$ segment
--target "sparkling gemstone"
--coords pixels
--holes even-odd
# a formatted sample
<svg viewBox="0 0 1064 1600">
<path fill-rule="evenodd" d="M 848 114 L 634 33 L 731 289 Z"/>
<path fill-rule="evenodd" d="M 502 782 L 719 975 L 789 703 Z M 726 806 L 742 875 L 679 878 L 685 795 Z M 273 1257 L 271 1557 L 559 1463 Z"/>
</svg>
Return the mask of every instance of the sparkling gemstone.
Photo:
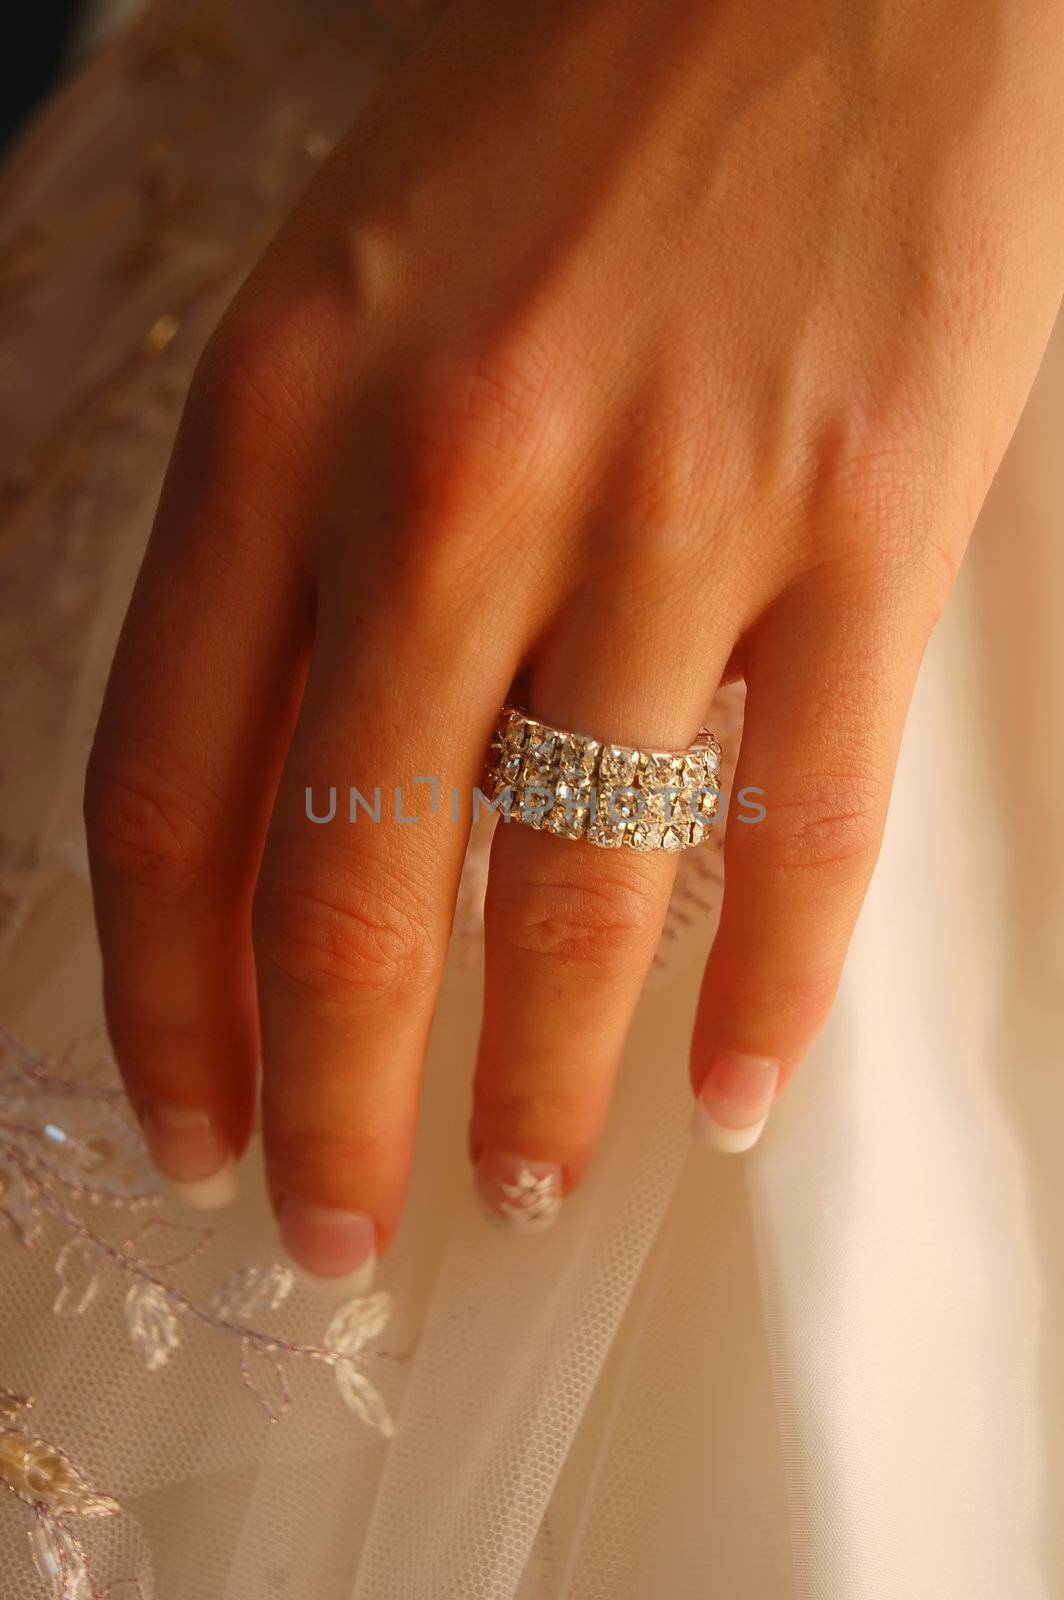
<svg viewBox="0 0 1064 1600">
<path fill-rule="evenodd" d="M 632 786 L 623 786 L 611 790 L 603 797 L 608 815 L 613 822 L 620 823 L 630 819 L 643 817 L 646 805 L 646 796 Z"/>
<path fill-rule="evenodd" d="M 624 840 L 624 824 L 614 822 L 600 811 L 589 819 L 587 837 L 593 843 L 601 847 L 613 848 L 621 846 Z"/>
<path fill-rule="evenodd" d="M 628 833 L 628 841 L 631 847 L 637 850 L 652 850 L 658 848 L 662 834 L 661 824 L 657 822 L 649 822 L 643 821 L 635 824 Z"/>
<path fill-rule="evenodd" d="M 645 785 L 682 787 L 682 759 L 667 754 L 649 753 L 645 758 L 642 780 Z"/>
<path fill-rule="evenodd" d="M 600 773 L 604 783 L 612 785 L 628 785 L 634 782 L 638 763 L 638 752 L 624 747 L 607 746 L 602 749 L 600 764 Z"/>
<path fill-rule="evenodd" d="M 526 771 L 543 775 L 549 773 L 558 748 L 558 736 L 548 730 L 538 728 L 530 732 L 524 751 Z"/>
<path fill-rule="evenodd" d="M 601 745 L 596 741 L 582 736 L 570 735 L 563 738 L 559 756 L 559 769 L 562 777 L 578 783 L 590 778 L 593 772 L 601 750 Z"/>
<path fill-rule="evenodd" d="M 692 816 L 695 800 L 692 792 L 687 788 L 678 793 L 675 793 L 668 797 L 668 820 L 686 825 Z"/>
<path fill-rule="evenodd" d="M 523 787 L 518 798 L 520 817 L 523 822 L 535 829 L 543 826 L 552 806 L 552 797 L 550 791 L 544 786 L 529 784 Z"/>
<path fill-rule="evenodd" d="M 584 837 L 589 813 L 585 807 L 566 808 L 555 806 L 548 816 L 545 825 L 546 829 L 557 836 L 573 839 Z"/>
<path fill-rule="evenodd" d="M 698 814 L 705 818 L 711 818 L 716 814 L 718 803 L 719 791 L 715 789 L 707 789 L 698 797 Z"/>
<path fill-rule="evenodd" d="M 580 837 L 585 830 L 589 813 L 590 788 L 585 784 L 579 785 L 563 782 L 555 788 L 555 803 L 548 819 L 548 825 L 553 832 L 569 837 Z"/>
<path fill-rule="evenodd" d="M 521 749 L 525 743 L 527 727 L 525 719 L 519 714 L 513 711 L 506 711 L 497 725 L 496 740 L 508 751 L 515 752 Z"/>
<path fill-rule="evenodd" d="M 683 849 L 688 841 L 688 835 L 677 826 L 673 825 L 666 828 L 662 836 L 661 844 L 664 850 L 676 850 Z"/>
<path fill-rule="evenodd" d="M 645 788 L 641 791 L 644 799 L 644 805 L 641 815 L 643 820 L 648 822 L 663 823 L 669 820 L 666 803 L 668 797 L 656 787 L 654 788 Z"/>
</svg>

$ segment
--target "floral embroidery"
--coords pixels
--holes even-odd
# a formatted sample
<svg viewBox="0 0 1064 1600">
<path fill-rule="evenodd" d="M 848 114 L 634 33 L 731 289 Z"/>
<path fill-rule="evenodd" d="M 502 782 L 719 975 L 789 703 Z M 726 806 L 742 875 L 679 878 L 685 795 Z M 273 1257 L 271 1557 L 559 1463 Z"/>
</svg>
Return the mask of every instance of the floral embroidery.
<svg viewBox="0 0 1064 1600">
<path fill-rule="evenodd" d="M 334 1315 L 321 1343 L 290 1340 L 260 1325 L 260 1316 L 277 1310 L 293 1293 L 295 1273 L 283 1263 L 244 1266 L 229 1275 L 205 1305 L 198 1304 L 170 1276 L 206 1248 L 216 1237 L 211 1229 L 175 1223 L 160 1215 L 126 1224 L 116 1242 L 102 1224 L 86 1221 L 74 1205 L 123 1217 L 161 1206 L 161 1198 L 142 1139 L 125 1106 L 123 1091 L 97 1081 L 112 1064 L 104 1053 L 89 1054 L 84 1082 L 49 1071 L 46 1062 L 0 1029 L 0 1212 L 24 1247 L 35 1245 L 48 1221 L 59 1223 L 68 1234 L 53 1263 L 59 1285 L 53 1307 L 59 1316 L 83 1316 L 96 1301 L 101 1270 L 112 1269 L 128 1276 L 123 1312 L 131 1343 L 151 1372 L 166 1367 L 180 1347 L 183 1319 L 230 1338 L 238 1346 L 240 1377 L 273 1424 L 287 1415 L 291 1401 L 287 1364 L 310 1361 L 333 1370 L 343 1402 L 360 1421 L 389 1437 L 393 1426 L 384 1401 L 361 1367 L 371 1359 L 401 1359 L 371 1346 L 389 1320 L 392 1299 L 384 1292 L 350 1301 Z"/>
<path fill-rule="evenodd" d="M 292 1405 L 288 1368 L 294 1362 L 312 1362 L 332 1370 L 343 1403 L 361 1423 L 388 1437 L 394 1426 L 382 1397 L 364 1369 L 372 1359 L 404 1359 L 373 1346 L 390 1319 L 391 1299 L 384 1292 L 351 1300 L 335 1311 L 320 1343 L 289 1340 L 262 1324 L 293 1297 L 297 1275 L 283 1262 L 244 1265 L 231 1272 L 201 1305 L 174 1280 L 179 1269 L 211 1246 L 213 1230 L 170 1220 L 162 1211 L 162 1199 L 147 1152 L 121 1090 L 102 1080 L 114 1069 L 109 1057 L 87 1041 L 66 1054 L 55 1067 L 0 1029 L 0 1220 L 23 1248 L 36 1248 L 49 1224 L 60 1226 L 66 1235 L 53 1260 L 57 1288 L 52 1310 L 60 1317 L 82 1318 L 98 1301 L 102 1273 L 125 1275 L 124 1320 L 132 1348 L 153 1373 L 166 1367 L 180 1350 L 182 1323 L 195 1323 L 231 1340 L 239 1352 L 239 1375 L 272 1424 L 281 1421 Z M 0 1484 L 32 1514 L 31 1559 L 56 1600 L 147 1600 L 141 1579 L 125 1578 L 103 1585 L 93 1567 L 80 1525 L 122 1514 L 118 1501 L 99 1491 L 67 1452 L 38 1435 L 27 1421 L 32 1401 L 0 1388 Z"/>
<path fill-rule="evenodd" d="M 251 1265 L 239 1268 L 231 1274 L 212 1298 L 209 1308 L 221 1318 L 249 1318 L 261 1310 L 276 1311 L 289 1297 L 295 1284 L 295 1274 L 292 1268 L 277 1262 L 267 1267 Z"/>
<path fill-rule="evenodd" d="M 325 1343 L 337 1352 L 339 1359 L 334 1364 L 339 1391 L 349 1409 L 364 1422 L 388 1436 L 392 1433 L 392 1424 L 378 1392 L 358 1369 L 355 1361 L 382 1330 L 388 1318 L 389 1307 L 386 1295 L 378 1294 L 364 1299 L 354 1300 L 341 1307 L 330 1323 L 325 1335 Z"/>
<path fill-rule="evenodd" d="M 79 1051 L 72 1048 L 59 1062 L 60 1073 L 49 1073 L 45 1061 L 0 1029 L 0 1215 L 23 1245 L 33 1245 L 43 1226 L 49 1197 L 62 1193 L 67 1199 L 95 1207 L 121 1207 L 133 1211 L 158 1202 L 159 1192 L 144 1144 L 124 1109 L 123 1091 L 95 1082 L 106 1058 L 89 1047 L 78 1061 Z"/>
<path fill-rule="evenodd" d="M 29 1535 L 32 1560 L 40 1577 L 50 1583 L 55 1600 L 143 1600 L 143 1588 L 137 1580 L 127 1578 L 101 1589 L 77 1527 L 79 1521 L 118 1516 L 122 1509 L 115 1499 L 98 1491 L 64 1450 L 36 1435 L 27 1424 L 33 1401 L 0 1388 L 0 1483 L 33 1514 L 34 1524 Z"/>
</svg>

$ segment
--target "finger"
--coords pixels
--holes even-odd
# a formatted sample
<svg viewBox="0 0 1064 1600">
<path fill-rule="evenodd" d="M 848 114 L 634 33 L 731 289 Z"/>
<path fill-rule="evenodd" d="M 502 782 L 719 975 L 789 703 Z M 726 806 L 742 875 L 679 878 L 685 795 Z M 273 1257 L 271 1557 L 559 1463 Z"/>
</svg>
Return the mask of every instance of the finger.
<svg viewBox="0 0 1064 1600">
<path fill-rule="evenodd" d="M 377 1256 L 397 1227 L 414 1140 L 420 1070 L 448 940 L 468 830 L 472 796 L 496 705 L 514 671 L 514 660 L 498 658 L 494 613 L 477 601 L 480 623 L 452 602 L 418 624 L 417 609 L 395 593 L 378 599 L 361 625 L 353 627 L 345 606 L 323 620 L 266 850 L 255 910 L 263 1057 L 263 1132 L 269 1187 L 285 1246 L 299 1265 L 318 1278 L 337 1279 L 354 1293 L 368 1285 Z M 336 789 L 337 813 L 328 825 L 307 820 L 307 787 L 318 797 L 317 815 L 327 815 L 329 790 Z M 351 822 L 349 789 L 362 795 Z M 434 779 L 438 803 L 433 811 L 431 786 L 414 779 Z"/>
<path fill-rule="evenodd" d="M 557 1215 L 559 1200 L 583 1175 L 599 1136 L 623 1043 L 659 938 L 675 872 L 676 856 L 665 851 L 642 854 L 626 846 L 602 849 L 584 838 L 566 839 L 513 822 L 499 825 L 494 841 L 485 908 L 485 998 L 471 1137 L 479 1194 L 492 1213 L 522 1228 L 543 1226 Z M 685 749 L 697 734 L 711 686 L 726 660 L 732 640 L 723 616 L 700 616 L 687 636 L 707 641 L 695 672 L 672 673 L 674 631 L 687 625 L 675 606 L 649 605 L 644 625 L 631 626 L 631 595 L 594 584 L 573 599 L 545 649 L 532 680 L 532 711 L 556 728 L 646 750 Z M 625 652 L 589 651 L 588 638 L 606 637 L 616 616 L 625 617 Z M 629 756 L 611 767 L 608 753 L 600 785 L 632 783 Z M 661 771 L 657 782 L 679 784 L 683 777 Z M 563 776 L 554 753 L 548 785 Z"/>
<path fill-rule="evenodd" d="M 117 648 L 87 774 L 85 812 L 109 1031 L 119 1065 L 157 1165 L 190 1205 L 222 1205 L 235 1190 L 235 1161 L 246 1142 L 254 1110 L 258 1033 L 250 927 L 251 894 L 277 776 L 298 701 L 311 616 L 309 585 L 298 555 L 298 475 L 279 441 L 270 449 L 262 426 L 244 427 L 238 394 L 224 370 L 206 367 L 192 393 L 149 545 Z"/>
<path fill-rule="evenodd" d="M 904 719 L 929 629 L 926 612 L 891 595 L 840 593 L 836 586 L 818 582 L 790 591 L 760 623 L 748 650 L 746 719 L 729 811 L 725 848 L 725 891 L 721 919 L 703 982 L 693 1041 L 692 1083 L 698 1097 L 692 1129 L 716 1149 L 739 1152 L 757 1141 L 779 1085 L 786 1081 L 823 1022 L 834 997 L 849 940 L 878 851 Z"/>
</svg>

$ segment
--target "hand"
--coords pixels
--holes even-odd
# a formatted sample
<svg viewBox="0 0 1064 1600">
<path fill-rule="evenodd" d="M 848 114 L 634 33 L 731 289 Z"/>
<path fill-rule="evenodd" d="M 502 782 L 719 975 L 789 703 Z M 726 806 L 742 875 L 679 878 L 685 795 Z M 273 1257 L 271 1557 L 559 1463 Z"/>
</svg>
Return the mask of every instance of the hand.
<svg viewBox="0 0 1064 1600">
<path fill-rule="evenodd" d="M 197 1204 L 223 1200 L 250 1130 L 261 1044 L 264 1140 L 270 1189 L 289 1251 L 312 1273 L 363 1280 L 396 1228 L 414 1135 L 419 1078 L 467 834 L 445 807 L 411 826 L 308 822 L 304 792 L 383 792 L 429 773 L 470 800 L 496 713 L 519 678 L 536 716 L 617 742 L 661 748 L 689 743 L 722 676 L 746 678 L 746 722 L 736 783 L 764 790 L 765 821 L 729 830 L 723 917 L 705 976 L 690 1069 L 706 1133 L 721 1146 L 748 1144 L 825 1017 L 878 846 L 903 722 L 921 655 L 1044 349 L 1064 274 L 1061 10 L 1048 4 L 894 0 L 867 13 L 837 0 L 456 2 L 319 175 L 235 300 L 200 364 L 112 672 L 88 774 L 86 806 L 110 1034 L 157 1161 Z M 584 1175 L 670 891 L 670 857 L 598 849 L 511 825 L 496 830 L 486 910 L 486 988 L 470 1141 L 486 1201 L 524 1164 L 548 1203 Z"/>
</svg>

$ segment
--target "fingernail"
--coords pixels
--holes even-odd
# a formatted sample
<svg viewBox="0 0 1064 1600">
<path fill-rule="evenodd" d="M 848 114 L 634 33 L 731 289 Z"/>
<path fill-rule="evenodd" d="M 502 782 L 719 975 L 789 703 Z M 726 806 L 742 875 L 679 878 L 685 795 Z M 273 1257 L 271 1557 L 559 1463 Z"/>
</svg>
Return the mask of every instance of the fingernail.
<svg viewBox="0 0 1064 1600">
<path fill-rule="evenodd" d="M 476 1191 L 491 1219 L 520 1232 L 542 1231 L 553 1224 L 559 1212 L 562 1196 L 562 1171 L 557 1163 L 530 1160 L 520 1156 L 488 1149 L 483 1152 L 476 1163 L 475 1174 Z"/>
<path fill-rule="evenodd" d="M 235 1198 L 238 1188 L 236 1161 L 227 1139 L 211 1116 L 202 1110 L 159 1100 L 142 1102 L 139 1110 L 145 1141 L 166 1189 L 185 1205 L 195 1210 L 213 1210 L 227 1205 Z"/>
<path fill-rule="evenodd" d="M 295 1264 L 319 1285 L 325 1284 L 340 1293 L 356 1295 L 368 1291 L 373 1281 L 376 1262 L 376 1231 L 372 1219 L 363 1213 L 345 1211 L 293 1196 L 284 1196 L 277 1209 L 282 1241 Z"/>
<path fill-rule="evenodd" d="M 714 1059 L 696 1101 L 691 1124 L 692 1135 L 715 1150 L 726 1153 L 739 1153 L 748 1149 L 757 1141 L 768 1118 L 779 1078 L 780 1062 L 770 1058 L 725 1052 Z"/>
</svg>

